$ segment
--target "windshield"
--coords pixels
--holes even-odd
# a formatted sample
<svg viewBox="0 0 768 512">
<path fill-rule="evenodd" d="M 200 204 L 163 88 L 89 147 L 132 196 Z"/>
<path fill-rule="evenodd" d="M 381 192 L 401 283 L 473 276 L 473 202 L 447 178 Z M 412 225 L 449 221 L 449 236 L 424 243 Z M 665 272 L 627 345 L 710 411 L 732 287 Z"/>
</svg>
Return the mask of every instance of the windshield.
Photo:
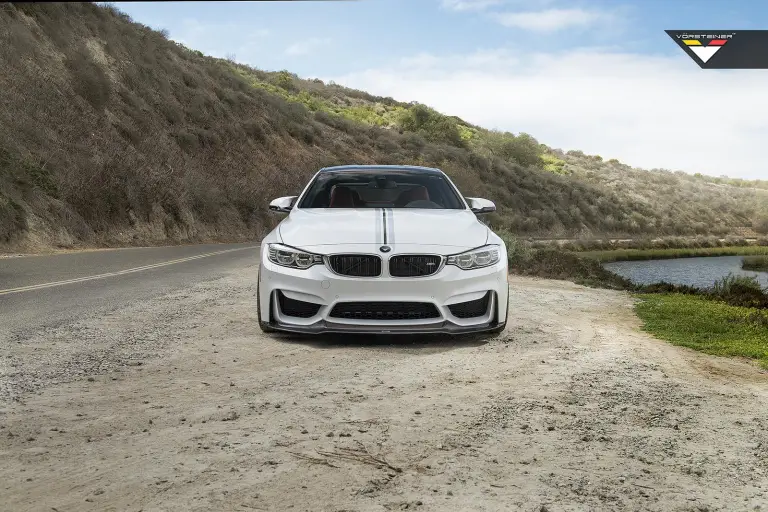
<svg viewBox="0 0 768 512">
<path fill-rule="evenodd" d="M 300 203 L 298 208 L 411 208 L 434 209 L 465 209 L 458 193 L 442 174 L 407 170 L 363 170 L 325 171 L 318 174 Z"/>
</svg>

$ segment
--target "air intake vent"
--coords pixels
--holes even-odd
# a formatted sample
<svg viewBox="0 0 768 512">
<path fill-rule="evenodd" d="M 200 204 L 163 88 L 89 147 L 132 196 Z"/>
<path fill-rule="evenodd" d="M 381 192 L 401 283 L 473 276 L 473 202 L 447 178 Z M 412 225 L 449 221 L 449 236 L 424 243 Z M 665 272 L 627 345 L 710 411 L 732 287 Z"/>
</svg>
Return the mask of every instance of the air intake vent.
<svg viewBox="0 0 768 512">
<path fill-rule="evenodd" d="M 396 277 L 421 277 L 431 275 L 437 272 L 440 268 L 442 257 L 437 255 L 396 255 L 389 259 L 389 275 Z"/>
<path fill-rule="evenodd" d="M 292 299 L 285 296 L 281 291 L 277 292 L 280 310 L 284 315 L 294 317 L 305 318 L 309 318 L 317 314 L 321 306 L 318 304 Z"/>
<path fill-rule="evenodd" d="M 328 258 L 331 269 L 338 274 L 353 277 L 376 277 L 381 275 L 382 262 L 380 257 L 373 255 L 333 255 Z"/>
<path fill-rule="evenodd" d="M 381 320 L 398 320 L 421 319 L 439 318 L 440 314 L 435 305 L 431 303 L 413 302 L 345 302 L 336 304 L 330 314 L 330 317 L 350 319 Z"/>
<path fill-rule="evenodd" d="M 484 297 L 474 300 L 451 305 L 447 306 L 454 316 L 464 319 L 484 316 L 487 311 L 491 292 L 488 292 Z"/>
</svg>

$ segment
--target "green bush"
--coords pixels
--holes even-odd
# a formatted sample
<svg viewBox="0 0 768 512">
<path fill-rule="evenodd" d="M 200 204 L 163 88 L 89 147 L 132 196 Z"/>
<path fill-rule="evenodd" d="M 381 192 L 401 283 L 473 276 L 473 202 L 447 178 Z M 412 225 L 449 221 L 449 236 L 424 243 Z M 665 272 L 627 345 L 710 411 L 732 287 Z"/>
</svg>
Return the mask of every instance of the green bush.
<svg viewBox="0 0 768 512">
<path fill-rule="evenodd" d="M 539 143 L 531 136 L 523 133 L 515 137 L 508 137 L 504 142 L 502 146 L 502 155 L 506 160 L 510 160 L 515 162 L 522 166 L 534 166 L 539 164 L 540 160 L 541 151 Z"/>
<path fill-rule="evenodd" d="M 463 147 L 465 143 L 461 136 L 457 122 L 453 119 L 443 115 L 419 103 L 404 111 L 399 121 L 400 126 L 403 130 L 417 133 L 423 136 L 427 140 L 433 142 L 448 144 L 459 147 Z"/>
<path fill-rule="evenodd" d="M 549 172 L 557 174 L 567 174 L 567 171 L 565 169 L 566 162 L 562 160 L 551 154 L 545 154 L 540 155 L 540 158 L 543 163 L 543 169 Z"/>
<path fill-rule="evenodd" d="M 710 291 L 712 296 L 731 305 L 736 306 L 755 308 L 768 308 L 768 295 L 754 276 L 748 276 L 729 274 L 729 275 L 715 282 Z"/>
<path fill-rule="evenodd" d="M 287 70 L 282 70 L 277 73 L 273 78 L 272 83 L 278 87 L 290 92 L 294 92 L 298 90 L 297 86 L 295 85 L 293 76 Z"/>
<path fill-rule="evenodd" d="M 530 245 L 523 241 L 507 230 L 501 229 L 497 229 L 496 232 L 504 241 L 507 248 L 508 259 L 510 265 L 514 265 L 523 264 L 529 260 L 532 256 L 533 250 Z"/>
</svg>

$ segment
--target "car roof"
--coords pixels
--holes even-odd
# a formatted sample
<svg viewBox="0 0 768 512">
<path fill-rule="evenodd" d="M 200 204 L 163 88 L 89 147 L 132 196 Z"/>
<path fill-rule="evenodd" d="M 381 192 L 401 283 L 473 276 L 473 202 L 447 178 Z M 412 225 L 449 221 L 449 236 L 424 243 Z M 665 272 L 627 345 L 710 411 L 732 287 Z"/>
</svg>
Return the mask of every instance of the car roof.
<svg viewBox="0 0 768 512">
<path fill-rule="evenodd" d="M 333 166 L 320 169 L 320 172 L 338 172 L 349 171 L 372 170 L 395 171 L 409 171 L 427 174 L 444 174 L 440 169 L 420 166 L 404 165 L 341 165 L 339 166 Z"/>
</svg>

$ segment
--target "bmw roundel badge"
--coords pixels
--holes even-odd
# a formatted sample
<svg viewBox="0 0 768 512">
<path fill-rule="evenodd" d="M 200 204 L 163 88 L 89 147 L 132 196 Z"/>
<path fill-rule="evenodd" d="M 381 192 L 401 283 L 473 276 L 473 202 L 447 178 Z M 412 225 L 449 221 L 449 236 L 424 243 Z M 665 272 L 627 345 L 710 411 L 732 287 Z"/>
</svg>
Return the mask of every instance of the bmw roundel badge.
<svg viewBox="0 0 768 512">
<path fill-rule="evenodd" d="M 381 246 L 380 249 L 381 252 L 386 253 L 390 251 L 392 249 L 388 246 L 384 245 L 385 246 Z"/>
</svg>

